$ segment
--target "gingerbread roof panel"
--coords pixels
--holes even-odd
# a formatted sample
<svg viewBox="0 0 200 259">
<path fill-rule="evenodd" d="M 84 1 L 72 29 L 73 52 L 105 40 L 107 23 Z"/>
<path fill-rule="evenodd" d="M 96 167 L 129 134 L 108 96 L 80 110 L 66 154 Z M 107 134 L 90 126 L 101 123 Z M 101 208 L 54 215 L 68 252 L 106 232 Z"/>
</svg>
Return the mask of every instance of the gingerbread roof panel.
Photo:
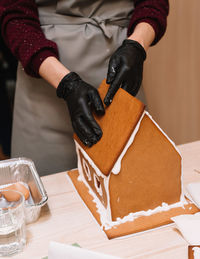
<svg viewBox="0 0 200 259">
<path fill-rule="evenodd" d="M 120 88 L 117 92 L 115 96 L 111 105 L 105 108 L 105 115 L 100 117 L 93 115 L 100 126 L 103 132 L 103 136 L 99 142 L 91 147 L 86 147 L 79 139 L 75 133 L 74 138 L 78 143 L 85 151 L 104 175 L 108 176 L 125 146 L 137 124 L 144 110 L 144 104 L 134 97 L 129 94 L 124 90 Z M 98 90 L 103 101 L 108 89 L 105 79 L 100 86 Z"/>
</svg>

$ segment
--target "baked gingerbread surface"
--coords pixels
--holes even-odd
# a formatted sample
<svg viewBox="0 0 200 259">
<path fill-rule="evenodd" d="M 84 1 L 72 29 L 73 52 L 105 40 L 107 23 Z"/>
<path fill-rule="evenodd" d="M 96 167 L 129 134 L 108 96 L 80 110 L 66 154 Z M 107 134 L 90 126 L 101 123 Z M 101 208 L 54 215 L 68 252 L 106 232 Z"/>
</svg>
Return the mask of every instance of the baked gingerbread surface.
<svg viewBox="0 0 200 259">
<path fill-rule="evenodd" d="M 74 138 L 85 151 L 94 162 L 104 175 L 109 175 L 117 159 L 121 153 L 125 146 L 129 138 L 140 118 L 144 110 L 144 104 L 129 94 L 123 89 L 119 89 L 113 100 L 113 103 L 105 110 L 106 114 L 102 117 L 98 117 L 94 115 L 96 120 L 102 129 L 103 135 L 100 141 L 96 144 L 90 148 L 83 145 L 76 135 L 74 135 Z M 103 101 L 103 99 L 107 91 L 108 87 L 104 80 L 98 90 Z"/>
</svg>

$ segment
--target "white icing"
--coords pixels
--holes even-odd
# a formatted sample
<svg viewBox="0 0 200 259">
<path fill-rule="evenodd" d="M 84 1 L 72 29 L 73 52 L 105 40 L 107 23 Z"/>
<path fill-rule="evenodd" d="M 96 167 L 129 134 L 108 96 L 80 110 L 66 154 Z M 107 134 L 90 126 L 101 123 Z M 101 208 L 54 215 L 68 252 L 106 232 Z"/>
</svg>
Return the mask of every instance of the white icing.
<svg viewBox="0 0 200 259">
<path fill-rule="evenodd" d="M 182 191 L 180 197 L 180 201 L 176 203 L 169 205 L 166 203 L 162 203 L 162 205 L 150 210 L 144 211 L 139 211 L 135 213 L 131 213 L 126 216 L 122 218 L 118 218 L 116 221 L 112 221 L 110 204 L 109 185 L 110 176 L 105 176 L 95 164 L 85 151 L 81 147 L 75 140 L 77 154 L 78 158 L 78 169 L 82 180 L 88 188 L 89 192 L 92 196 L 97 208 L 97 211 L 100 215 L 100 219 L 102 224 L 102 228 L 108 229 L 120 224 L 128 221 L 132 221 L 141 216 L 149 216 L 156 213 L 169 210 L 173 208 L 180 207 L 184 207 L 187 202 L 184 197 L 183 188 L 183 183 L 182 168 L 181 171 L 181 179 Z M 104 180 L 105 191 L 107 196 L 107 207 L 106 209 L 91 188 L 85 179 L 82 168 L 78 150 L 80 150 L 85 158 L 94 169 L 98 176 L 101 176 Z M 111 172 L 114 174 L 118 174 L 121 169 L 121 162 L 128 149 L 133 142 L 136 135 L 139 130 L 141 122 L 145 114 L 148 116 L 157 127 L 169 141 L 173 146 L 178 153 L 180 154 L 174 143 L 170 139 L 159 126 L 152 118 L 147 111 L 144 111 L 139 121 L 129 139 L 124 149 L 117 160 Z M 95 186 L 98 193 L 99 193 L 98 188 Z M 181 161 L 181 169 L 182 167 L 182 159 Z M 117 201 L 119 202 L 119 197 Z"/>
<path fill-rule="evenodd" d="M 181 189 L 180 202 L 181 200 L 183 201 L 185 200 L 184 196 L 183 185 L 183 178 L 182 167 L 183 169 L 182 163 L 183 163 L 181 154 L 180 153 L 175 144 L 167 135 L 154 120 L 150 114 L 146 111 L 146 114 L 152 121 L 162 133 L 168 140 L 172 145 L 179 155 L 180 155 L 181 159 Z"/>
<path fill-rule="evenodd" d="M 93 197 L 93 201 L 96 205 L 97 211 L 100 215 L 101 227 L 106 229 L 106 230 L 118 225 L 119 225 L 128 221 L 132 221 L 141 216 L 149 216 L 156 213 L 169 210 L 173 208 L 180 207 L 185 207 L 183 206 L 187 204 L 187 202 L 183 196 L 179 202 L 169 205 L 166 203 L 162 203 L 162 205 L 157 207 L 154 209 L 150 209 L 146 211 L 140 211 L 133 213 L 131 213 L 126 216 L 122 218 L 117 218 L 116 222 L 111 220 L 110 206 L 107 207 L 107 209 L 103 206 L 101 202 L 93 191 L 83 177 L 81 177 L 82 181 L 86 184 L 89 190 L 90 195 Z M 109 180 L 105 182 L 108 184 Z M 108 203 L 109 205 L 109 201 L 108 199 Z M 107 177 L 110 178 L 110 177 L 111 176 Z M 106 185 L 105 188 L 106 190 Z"/>
<path fill-rule="evenodd" d="M 162 203 L 162 205 L 155 208 L 154 209 L 150 209 L 146 211 L 139 211 L 134 213 L 130 213 L 126 216 L 122 218 L 117 218 L 117 220 L 116 221 L 112 221 L 111 218 L 109 220 L 108 216 L 108 212 L 98 199 L 94 192 L 90 191 L 89 192 L 93 198 L 93 202 L 95 203 L 97 208 L 97 212 L 100 214 L 100 218 L 102 225 L 106 230 L 118 225 L 119 225 L 128 221 L 133 221 L 139 217 L 144 216 L 149 216 L 159 212 L 166 211 L 170 210 L 170 209 L 178 207 L 183 207 L 184 209 L 184 205 L 188 204 L 184 197 L 179 202 L 168 205 L 167 203 Z"/>
<path fill-rule="evenodd" d="M 109 212 L 108 214 L 108 209 L 105 209 L 105 208 L 94 193 L 92 189 L 90 187 L 89 192 L 89 194 L 93 197 L 93 201 L 96 205 L 97 211 L 98 212 L 100 216 L 101 226 L 102 227 L 104 226 L 104 222 L 112 222 L 110 216 Z"/>
<path fill-rule="evenodd" d="M 97 175 L 94 174 L 93 176 L 94 178 L 94 184 L 96 189 L 100 196 L 104 195 L 103 194 L 102 189 L 102 185 L 101 187 L 100 181 Z M 97 182 L 97 180 L 99 182 L 99 186 Z"/>
<path fill-rule="evenodd" d="M 85 160 L 84 158 L 83 160 L 83 167 L 87 176 L 89 182 L 90 181 L 92 180 L 91 176 L 91 173 L 88 165 Z"/>
<path fill-rule="evenodd" d="M 145 115 L 146 114 L 152 121 L 155 125 L 162 133 L 168 140 L 173 146 L 180 156 L 182 156 L 181 155 L 175 144 L 167 135 L 153 119 L 151 115 L 146 111 L 144 111 L 139 121 L 129 139 L 124 149 L 120 155 L 116 163 L 111 171 L 113 174 L 117 174 L 120 172 L 121 168 L 121 162 L 129 147 L 130 147 L 134 140 L 136 135 L 139 130 L 140 126 L 142 120 Z M 181 193 L 180 200 L 185 200 L 184 196 L 183 187 L 183 182 L 182 165 L 182 158 L 181 161 Z"/>
<path fill-rule="evenodd" d="M 136 135 L 139 130 L 141 122 L 144 116 L 147 115 L 152 121 L 155 125 L 162 133 L 168 140 L 173 146 L 179 155 L 181 156 L 181 155 L 175 144 L 167 135 L 153 119 L 151 115 L 146 111 L 144 111 L 142 115 L 128 141 L 124 149 L 120 155 L 116 163 L 111 171 L 113 174 L 117 174 L 120 172 L 121 168 L 121 162 L 129 147 L 130 147 L 134 140 Z M 183 182 L 182 165 L 182 157 L 181 160 L 181 193 L 180 200 L 185 200 L 184 196 L 183 187 Z"/>
<path fill-rule="evenodd" d="M 198 247 L 193 247 L 192 249 L 193 251 L 194 259 L 200 259 L 200 248 Z"/>
<path fill-rule="evenodd" d="M 152 121 L 163 134 L 173 146 L 177 152 L 181 155 L 175 144 L 167 135 L 160 127 L 154 120 L 150 114 L 146 111 L 145 112 L 146 114 Z"/>
<path fill-rule="evenodd" d="M 88 188 L 90 193 L 94 199 L 95 205 L 96 203 L 97 210 L 102 218 L 103 218 L 102 221 L 105 218 L 109 220 L 111 220 L 110 202 L 109 187 L 109 183 L 110 175 L 106 177 L 94 163 L 88 155 L 75 140 L 76 149 L 78 160 L 79 179 L 79 180 L 84 182 L 84 183 Z M 102 177 L 104 181 L 105 193 L 107 197 L 107 207 L 106 210 L 102 203 L 96 195 L 88 183 L 85 179 L 83 172 L 83 170 L 81 164 L 81 159 L 79 155 L 79 149 L 83 155 L 88 162 L 93 168 L 94 169 L 98 176 Z M 101 215 L 102 213 L 102 217 Z"/>
<path fill-rule="evenodd" d="M 97 175 L 102 177 L 103 178 L 107 178 L 107 176 L 105 176 L 95 164 L 93 161 L 88 155 L 83 148 L 79 145 L 77 141 L 75 141 L 76 149 L 76 151 L 78 159 L 78 170 L 80 165 L 80 168 L 82 168 L 81 165 L 81 161 L 78 150 L 81 150 L 81 152 L 86 160 L 88 161 L 91 166 L 95 171 Z"/>
<path fill-rule="evenodd" d="M 121 162 L 129 147 L 130 147 L 134 140 L 135 136 L 137 133 L 139 129 L 140 125 L 141 122 L 145 114 L 145 111 L 144 111 L 139 121 L 136 126 L 127 143 L 125 147 L 120 155 L 111 171 L 114 174 L 118 174 L 120 172 L 121 168 Z"/>
<path fill-rule="evenodd" d="M 107 219 L 110 221 L 112 221 L 111 210 L 110 203 L 110 199 L 109 186 L 110 178 L 111 174 L 110 173 L 106 180 L 104 180 L 104 183 L 105 189 L 107 196 L 107 209 L 106 207 L 107 211 L 106 213 L 107 215 Z"/>
<path fill-rule="evenodd" d="M 81 176 L 80 173 L 77 179 L 79 181 L 83 181 Z"/>
</svg>

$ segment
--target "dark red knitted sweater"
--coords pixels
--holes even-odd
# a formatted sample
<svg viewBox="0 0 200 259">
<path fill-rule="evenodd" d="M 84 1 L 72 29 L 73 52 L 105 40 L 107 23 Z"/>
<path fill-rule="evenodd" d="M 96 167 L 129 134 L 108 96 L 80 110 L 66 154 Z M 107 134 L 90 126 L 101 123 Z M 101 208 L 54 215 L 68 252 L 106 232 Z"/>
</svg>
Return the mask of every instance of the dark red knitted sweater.
<svg viewBox="0 0 200 259">
<path fill-rule="evenodd" d="M 15 56 L 22 64 L 27 74 L 35 77 L 39 77 L 38 71 L 41 64 L 47 56 L 54 56 L 58 58 L 58 50 L 55 43 L 46 39 L 40 27 L 40 23 L 39 21 L 37 7 L 34 0 L 0 0 L 0 18 L 1 32 L 5 42 Z M 154 28 L 156 36 L 152 46 L 162 37 L 166 29 L 166 21 L 169 9 L 168 0 L 133 0 L 135 6 L 129 26 L 128 31 L 128 36 L 132 33 L 136 25 L 141 22 L 147 22 Z"/>
</svg>

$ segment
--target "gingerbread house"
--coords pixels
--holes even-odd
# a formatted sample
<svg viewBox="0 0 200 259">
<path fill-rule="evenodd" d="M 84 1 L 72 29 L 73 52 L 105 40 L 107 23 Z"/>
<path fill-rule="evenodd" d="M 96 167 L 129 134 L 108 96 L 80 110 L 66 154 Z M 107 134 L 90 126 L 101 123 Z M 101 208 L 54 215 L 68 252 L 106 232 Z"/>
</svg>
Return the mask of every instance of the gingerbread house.
<svg viewBox="0 0 200 259">
<path fill-rule="evenodd" d="M 162 211 L 166 211 L 176 207 L 181 207 L 185 202 L 182 185 L 182 180 L 181 157 L 174 144 L 160 128 L 144 108 L 144 104 L 130 95 L 122 89 L 119 89 L 111 105 L 106 110 L 105 116 L 95 118 L 103 130 L 103 135 L 100 141 L 90 148 L 83 145 L 76 135 L 74 136 L 78 159 L 78 167 L 79 179 L 86 185 L 96 204 L 97 210 L 100 216 L 101 223 L 104 227 L 108 228 L 120 223 L 133 220 L 138 217 L 143 216 L 148 216 Z M 99 89 L 100 96 L 103 100 L 108 88 L 104 80 Z"/>
</svg>

